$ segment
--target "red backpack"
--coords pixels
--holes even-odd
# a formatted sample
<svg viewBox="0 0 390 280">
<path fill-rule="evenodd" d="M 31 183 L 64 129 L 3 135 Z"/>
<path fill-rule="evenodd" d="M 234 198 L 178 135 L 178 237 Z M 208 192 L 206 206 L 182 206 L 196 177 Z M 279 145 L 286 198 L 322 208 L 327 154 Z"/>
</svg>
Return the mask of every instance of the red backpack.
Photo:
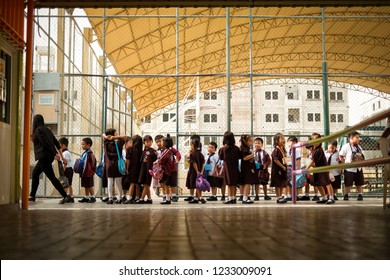
<svg viewBox="0 0 390 280">
<path fill-rule="evenodd" d="M 169 157 L 165 163 L 163 167 L 164 171 L 165 174 L 170 175 L 176 171 L 177 171 L 177 169 L 174 155 L 172 149 L 170 149 L 168 150 L 169 156 L 167 157 Z"/>
</svg>

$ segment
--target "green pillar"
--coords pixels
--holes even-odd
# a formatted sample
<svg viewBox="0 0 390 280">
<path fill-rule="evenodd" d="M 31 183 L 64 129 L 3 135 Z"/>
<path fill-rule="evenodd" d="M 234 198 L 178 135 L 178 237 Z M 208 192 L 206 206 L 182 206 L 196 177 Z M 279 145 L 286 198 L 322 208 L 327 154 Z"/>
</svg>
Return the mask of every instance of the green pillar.
<svg viewBox="0 0 390 280">
<path fill-rule="evenodd" d="M 326 136 L 330 134 L 329 123 L 329 103 L 328 82 L 328 69 L 326 55 L 326 50 L 325 43 L 326 39 L 325 32 L 325 11 L 323 7 L 322 10 L 322 51 L 323 55 L 322 70 L 322 76 L 323 98 L 323 104 L 324 134 Z M 327 148 L 327 143 L 325 143 L 325 148 Z"/>
<path fill-rule="evenodd" d="M 228 6 L 226 9 L 226 81 L 227 101 L 227 130 L 231 132 L 231 96 L 230 75 L 230 9 Z"/>
</svg>

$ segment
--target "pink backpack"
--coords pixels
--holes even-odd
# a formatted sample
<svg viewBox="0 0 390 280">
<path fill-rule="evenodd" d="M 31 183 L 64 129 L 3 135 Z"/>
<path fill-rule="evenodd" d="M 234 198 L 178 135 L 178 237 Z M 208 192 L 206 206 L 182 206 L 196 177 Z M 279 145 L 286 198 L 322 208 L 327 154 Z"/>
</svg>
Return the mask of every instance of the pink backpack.
<svg viewBox="0 0 390 280">
<path fill-rule="evenodd" d="M 153 165 L 153 169 L 151 170 L 149 170 L 149 174 L 155 179 L 157 180 L 161 180 L 163 178 L 164 172 L 161 167 L 162 166 L 158 164 L 154 164 L 156 165 Z"/>
<path fill-rule="evenodd" d="M 196 185 L 197 189 L 198 189 L 202 191 L 210 191 L 211 187 L 209 182 L 200 174 L 198 174 L 197 177 L 196 181 Z"/>
</svg>

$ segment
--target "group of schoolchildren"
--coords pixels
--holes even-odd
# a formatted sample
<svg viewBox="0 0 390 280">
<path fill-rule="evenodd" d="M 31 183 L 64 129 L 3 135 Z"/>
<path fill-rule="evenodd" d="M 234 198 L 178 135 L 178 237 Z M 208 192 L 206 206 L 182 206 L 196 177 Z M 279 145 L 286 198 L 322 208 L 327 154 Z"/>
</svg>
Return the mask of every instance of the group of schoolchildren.
<svg viewBox="0 0 390 280">
<path fill-rule="evenodd" d="M 287 149 L 284 135 L 278 132 L 274 137 L 274 148 L 270 156 L 263 148 L 263 138 L 253 138 L 249 135 L 243 134 L 240 139 L 240 147 L 236 146 L 235 135 L 228 131 L 224 134 L 222 146 L 217 152 L 218 146 L 215 142 L 208 143 L 207 152 L 203 148 L 198 134 L 190 137 L 190 151 L 186 158 L 189 165 L 186 182 L 190 195 L 184 200 L 191 204 L 204 203 L 208 201 L 217 201 L 217 189 L 221 190 L 221 200 L 225 204 L 237 204 L 237 189 L 241 190 L 239 200 L 244 204 L 252 204 L 260 199 L 259 192 L 260 186 L 263 186 L 264 200 L 272 200 L 268 194 L 267 185 L 275 189 L 277 203 L 282 204 L 292 200 L 291 159 L 292 146 L 298 142 L 297 138 L 292 136 L 287 139 Z M 150 186 L 160 186 L 164 195 L 161 204 L 170 204 L 177 201 L 178 173 L 177 164 L 182 157 L 179 151 L 173 147 L 173 139 L 169 136 L 157 135 L 154 139 L 158 150 L 152 149 L 153 139 L 149 134 L 143 137 L 136 135 L 132 137 L 118 135 L 115 129 L 108 129 L 103 135 L 102 179 L 104 184 L 107 188 L 107 196 L 101 200 L 108 204 L 153 204 Z M 296 149 L 296 169 L 318 167 L 364 160 L 364 155 L 361 147 L 359 133 L 354 132 L 349 135 L 349 142 L 342 147 L 340 151 L 337 150 L 337 141 L 333 140 L 328 143 L 328 149 L 324 151 L 321 144 L 306 147 L 308 151 L 307 166 L 301 166 L 302 157 L 300 149 Z M 315 188 L 315 195 L 311 200 L 325 204 L 333 204 L 337 198 L 335 194 L 341 187 L 341 177 L 342 171 L 336 168 L 330 172 L 316 173 L 305 179 L 305 183 L 298 187 L 298 195 L 304 189 L 305 193 L 296 198 L 301 201 L 310 200 L 310 184 Z M 79 200 L 80 203 L 95 203 L 96 199 L 94 195 L 94 174 L 97 166 L 96 159 L 91 149 L 93 141 L 89 138 L 83 138 L 82 142 L 84 170 L 80 175 L 81 179 L 81 185 L 85 190 L 85 197 Z M 358 190 L 358 201 L 363 200 L 362 187 L 364 183 L 364 178 L 362 168 L 353 168 L 344 170 L 344 179 L 345 185 L 344 200 L 349 200 L 349 192 L 354 183 Z M 64 172 L 69 182 L 67 189 L 68 196 L 72 197 L 73 160 L 68 149 L 68 142 L 67 138 L 60 138 L 60 144 L 64 160 Z M 211 185 L 211 194 L 205 200 L 202 195 L 203 191 L 197 186 L 199 176 L 203 176 Z M 161 167 L 162 176 L 157 181 L 154 175 L 155 166 Z M 125 173 L 120 171 L 120 160 L 125 160 Z M 251 186 L 254 186 L 255 194 L 254 201 L 250 196 Z M 218 166 L 222 176 L 216 176 L 213 170 Z M 312 133 L 311 141 L 321 137 L 318 133 Z M 267 171 L 271 165 L 271 174 Z"/>
</svg>

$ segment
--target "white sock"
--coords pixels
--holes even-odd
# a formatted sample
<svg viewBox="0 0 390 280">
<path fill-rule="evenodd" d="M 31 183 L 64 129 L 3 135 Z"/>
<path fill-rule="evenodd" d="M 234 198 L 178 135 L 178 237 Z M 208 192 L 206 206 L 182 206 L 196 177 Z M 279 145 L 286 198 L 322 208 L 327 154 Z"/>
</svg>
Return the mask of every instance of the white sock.
<svg viewBox="0 0 390 280">
<path fill-rule="evenodd" d="M 328 196 L 324 196 L 320 199 L 324 200 L 328 200 L 327 197 Z"/>
<path fill-rule="evenodd" d="M 334 196 L 332 195 L 330 196 L 329 197 L 330 200 L 334 200 Z"/>
<path fill-rule="evenodd" d="M 85 198 L 88 199 L 89 199 L 89 195 L 86 195 Z"/>
<path fill-rule="evenodd" d="M 248 200 L 248 196 L 244 195 L 246 196 L 243 196 L 243 201 L 247 201 Z"/>
<path fill-rule="evenodd" d="M 109 200 L 112 200 L 113 196 L 113 178 L 107 178 L 108 184 L 107 183 L 108 190 L 108 194 Z"/>
<path fill-rule="evenodd" d="M 170 201 L 171 199 L 171 197 L 170 196 L 166 196 L 165 200 L 166 198 L 166 201 Z"/>
</svg>

